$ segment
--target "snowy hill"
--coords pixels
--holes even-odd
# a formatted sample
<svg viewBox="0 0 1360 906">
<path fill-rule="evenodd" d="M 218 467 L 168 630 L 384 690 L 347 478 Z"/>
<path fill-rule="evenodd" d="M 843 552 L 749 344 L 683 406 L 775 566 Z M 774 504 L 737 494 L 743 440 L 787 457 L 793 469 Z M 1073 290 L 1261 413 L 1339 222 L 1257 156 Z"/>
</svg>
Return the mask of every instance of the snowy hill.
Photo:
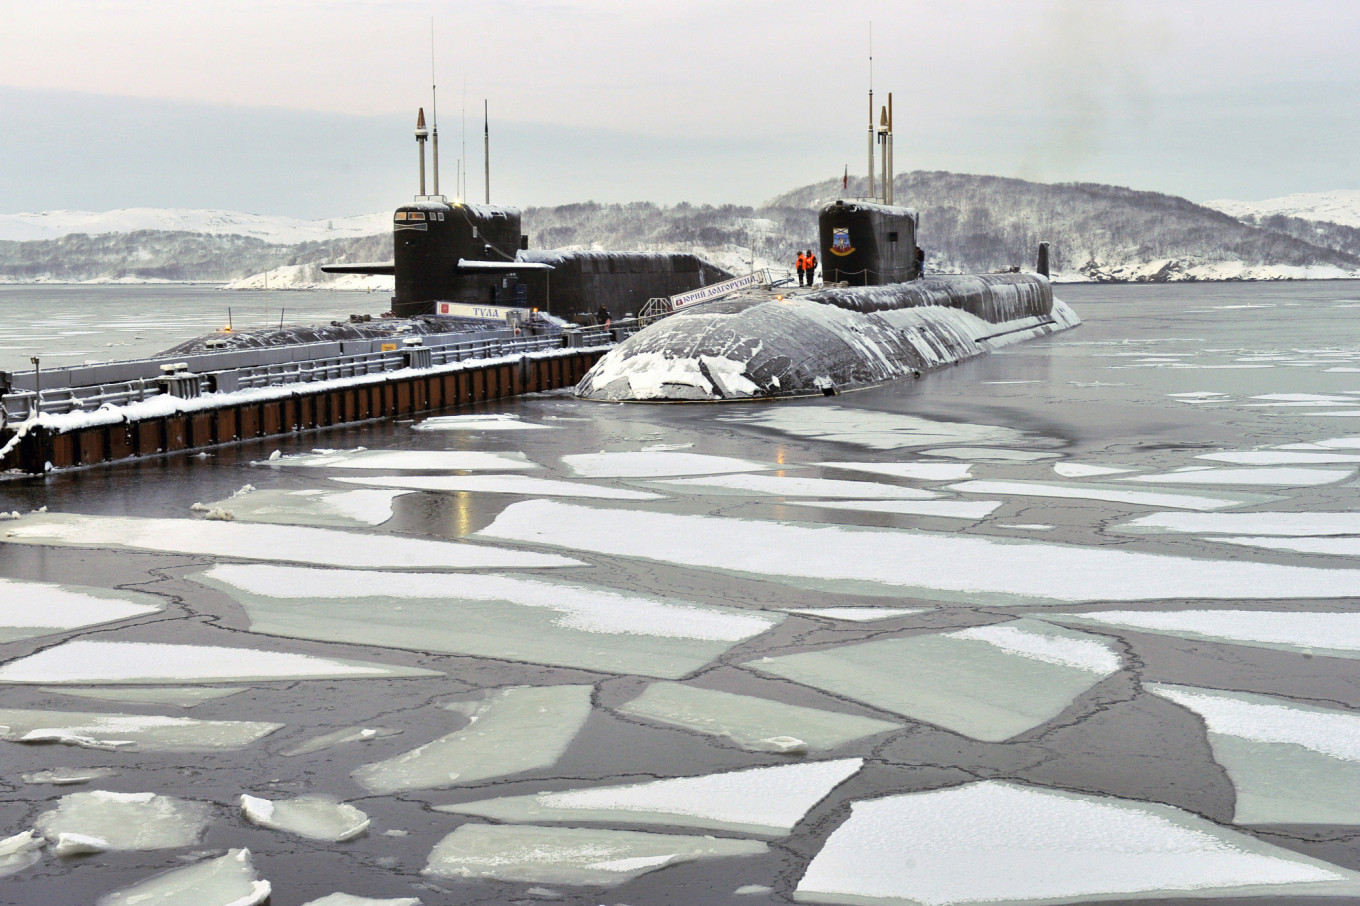
<svg viewBox="0 0 1360 906">
<path fill-rule="evenodd" d="M 1056 280 L 1108 282 L 1152 282 L 1360 277 L 1360 228 L 1281 214 L 1231 214 L 1170 195 L 1098 184 L 1047 184 L 991 176 L 919 171 L 896 176 L 897 202 L 918 208 L 928 269 L 935 272 L 988 272 L 1012 266 L 1032 267 L 1039 240 L 1050 241 Z M 98 214 L 83 212 L 0 215 L 0 282 L 217 281 L 239 289 L 342 289 L 390 291 L 392 279 L 321 274 L 321 263 L 388 261 L 393 256 L 390 212 L 317 221 L 216 211 L 129 209 Z M 534 249 L 602 249 L 691 252 L 735 273 L 769 264 L 786 271 L 800 250 L 816 245 L 818 207 L 843 193 L 840 178 L 797 188 L 757 207 L 733 205 L 577 204 L 523 209 L 523 228 Z M 1343 216 L 1338 206 L 1352 195 L 1360 213 L 1360 193 L 1326 193 L 1329 216 Z M 852 198 L 863 191 L 863 180 L 852 179 L 844 195 Z M 40 238 L 5 239 L 20 234 Z"/>
<path fill-rule="evenodd" d="M 1360 190 L 1337 190 L 1328 192 L 1291 194 L 1282 197 L 1253 202 L 1229 200 L 1219 200 L 1204 202 L 1206 206 L 1240 219 L 1256 221 L 1278 215 L 1305 220 L 1329 222 L 1360 229 Z"/>
<path fill-rule="evenodd" d="M 23 241 L 54 239 L 73 234 L 128 233 L 145 230 L 243 236 L 262 240 L 272 244 L 293 244 L 374 235 L 390 230 L 390 211 L 324 220 L 309 221 L 286 217 L 214 210 L 129 208 L 105 212 L 53 211 L 36 213 L 0 214 L 0 240 Z"/>
</svg>

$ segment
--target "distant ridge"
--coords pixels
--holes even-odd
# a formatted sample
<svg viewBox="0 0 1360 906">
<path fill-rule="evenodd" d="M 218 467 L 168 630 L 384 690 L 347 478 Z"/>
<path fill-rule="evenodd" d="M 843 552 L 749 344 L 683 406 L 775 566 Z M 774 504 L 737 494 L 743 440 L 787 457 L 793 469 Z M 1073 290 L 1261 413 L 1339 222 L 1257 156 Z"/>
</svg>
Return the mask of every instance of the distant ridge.
<svg viewBox="0 0 1360 906">
<path fill-rule="evenodd" d="M 932 271 L 987 272 L 1012 266 L 1031 267 L 1039 241 L 1050 241 L 1057 280 L 1161 282 L 1191 280 L 1334 278 L 1360 276 L 1360 228 L 1276 214 L 1245 213 L 1237 216 L 1175 196 L 1098 184 L 1047 184 L 994 176 L 921 171 L 898 175 L 893 186 L 897 201 L 921 211 L 921 240 Z M 391 260 L 390 211 L 318 222 L 216 211 L 129 209 L 99 215 L 82 211 L 0 216 L 0 237 L 8 228 L 67 230 L 59 238 L 0 242 L 0 282 L 58 282 L 170 280 L 230 283 L 239 288 L 296 288 L 359 286 L 351 282 L 338 283 L 317 269 L 324 262 Z M 791 190 L 757 207 L 585 203 L 524 209 L 524 226 L 533 248 L 596 248 L 692 251 L 734 272 L 761 265 L 788 268 L 799 250 L 816 244 L 816 210 L 838 196 L 854 197 L 865 192 L 864 180 L 832 179 Z M 160 227 L 131 229 L 146 222 Z M 368 280 L 362 288 L 383 288 Z"/>
<path fill-rule="evenodd" d="M 1311 221 L 1318 221 L 1356 228 L 1360 228 L 1360 188 L 1316 193 L 1300 193 L 1255 202 L 1226 200 L 1205 201 L 1205 206 L 1216 209 L 1233 217 L 1246 220 L 1259 220 L 1277 215 Z"/>
<path fill-rule="evenodd" d="M 388 212 L 310 221 L 287 217 L 215 210 L 185 209 L 131 208 L 104 212 L 70 211 L 61 210 L 36 213 L 0 214 L 0 240 L 29 241 L 58 238 L 73 234 L 99 235 L 109 233 L 126 233 L 149 230 L 243 236 L 277 244 L 287 244 L 371 235 L 386 230 L 390 222 Z"/>
</svg>

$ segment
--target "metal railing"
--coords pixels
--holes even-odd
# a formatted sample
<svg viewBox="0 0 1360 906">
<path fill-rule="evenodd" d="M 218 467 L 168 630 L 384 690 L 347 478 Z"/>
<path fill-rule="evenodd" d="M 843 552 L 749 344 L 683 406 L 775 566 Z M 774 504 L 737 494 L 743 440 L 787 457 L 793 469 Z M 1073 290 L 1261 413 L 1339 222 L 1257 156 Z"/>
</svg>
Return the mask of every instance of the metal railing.
<svg viewBox="0 0 1360 906">
<path fill-rule="evenodd" d="M 323 356 L 305 360 L 242 366 L 190 375 L 183 371 L 177 373 L 179 383 L 196 376 L 198 393 L 221 392 L 327 381 L 395 371 L 411 367 L 443 367 L 457 362 L 565 348 L 607 345 L 641 328 L 635 319 L 616 323 L 611 330 L 592 327 L 536 335 L 475 337 L 464 341 L 415 345 L 389 351 Z M 38 412 L 56 414 L 96 410 L 104 406 L 121 406 L 166 394 L 166 377 L 31 390 L 11 390 L 0 396 L 0 424 L 20 422 Z M 176 358 L 146 360 L 151 364 L 172 363 Z"/>
</svg>

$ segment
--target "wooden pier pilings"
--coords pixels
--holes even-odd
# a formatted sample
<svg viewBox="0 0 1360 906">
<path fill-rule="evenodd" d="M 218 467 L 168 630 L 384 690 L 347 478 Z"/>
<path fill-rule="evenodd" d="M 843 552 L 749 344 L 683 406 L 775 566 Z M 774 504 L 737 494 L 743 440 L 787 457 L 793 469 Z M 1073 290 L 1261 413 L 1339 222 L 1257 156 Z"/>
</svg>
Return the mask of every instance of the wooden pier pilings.
<svg viewBox="0 0 1360 906">
<path fill-rule="evenodd" d="M 516 360 L 465 360 L 451 366 L 432 368 L 413 375 L 410 371 L 376 375 L 340 388 L 297 383 L 276 387 L 278 395 L 265 399 L 243 399 L 227 393 L 220 405 L 209 405 L 174 414 L 134 418 L 64 430 L 41 423 L 11 427 L 0 435 L 0 449 L 19 431 L 24 434 L 0 463 L 0 470 L 40 475 L 51 469 L 66 469 L 195 450 L 258 438 L 284 435 L 378 419 L 437 412 L 538 391 L 574 386 L 607 350 L 596 348 L 524 354 Z"/>
</svg>

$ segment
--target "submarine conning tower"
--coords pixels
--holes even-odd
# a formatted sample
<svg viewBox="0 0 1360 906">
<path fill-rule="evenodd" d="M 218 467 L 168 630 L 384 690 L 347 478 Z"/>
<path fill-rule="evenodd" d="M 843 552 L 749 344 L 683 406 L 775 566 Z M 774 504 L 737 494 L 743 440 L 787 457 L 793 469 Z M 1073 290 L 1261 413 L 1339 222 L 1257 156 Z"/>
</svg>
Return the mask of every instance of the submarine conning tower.
<svg viewBox="0 0 1360 906">
<path fill-rule="evenodd" d="M 505 275 L 495 267 L 478 272 L 477 263 L 500 265 L 515 261 L 518 251 L 527 244 L 521 232 L 521 214 L 519 208 L 427 200 L 418 200 L 395 209 L 393 226 L 395 290 L 392 311 L 398 318 L 434 313 L 436 301 L 503 304 L 513 300 L 501 297 Z"/>
<path fill-rule="evenodd" d="M 916 256 L 919 217 L 915 209 L 863 201 L 839 199 L 823 207 L 819 214 L 820 255 L 824 283 L 846 283 L 852 286 L 872 286 L 906 282 L 920 277 Z"/>
</svg>

